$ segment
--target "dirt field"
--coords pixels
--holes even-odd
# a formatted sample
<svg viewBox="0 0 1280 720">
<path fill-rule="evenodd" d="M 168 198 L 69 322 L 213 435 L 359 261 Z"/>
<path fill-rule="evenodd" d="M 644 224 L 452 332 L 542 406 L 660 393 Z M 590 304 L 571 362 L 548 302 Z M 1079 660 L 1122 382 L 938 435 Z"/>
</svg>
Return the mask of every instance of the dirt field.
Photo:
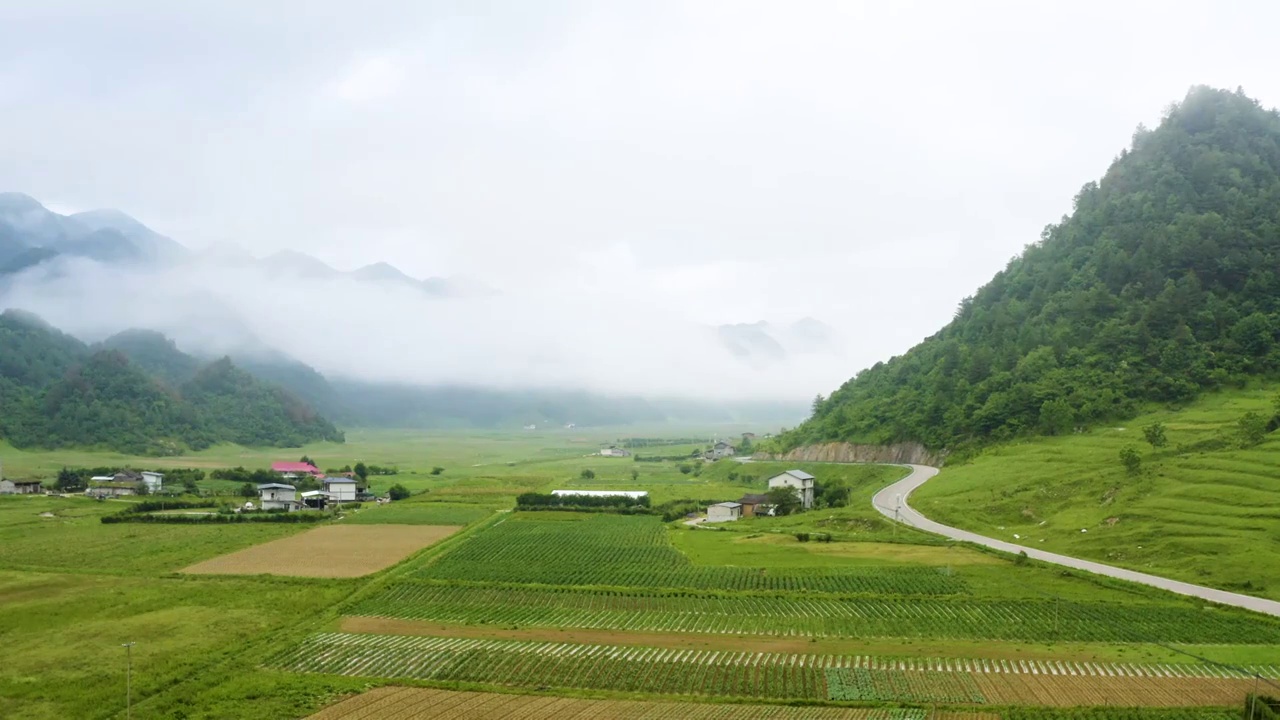
<svg viewBox="0 0 1280 720">
<path fill-rule="evenodd" d="M 491 693 L 460 692 L 420 688 L 383 687 L 342 701 L 311 716 L 311 720 L 424 720 L 447 718 L 461 720 L 495 720 L 507 718 L 526 720 L 552 720 L 598 718 L 622 720 L 888 720 L 892 718 L 910 718 L 913 711 L 893 711 L 869 709 L 815 708 L 757 705 L 733 705 L 696 703 L 593 700 Z M 975 713 L 946 713 L 947 720 L 997 720 L 998 715 Z M 929 717 L 926 710 L 918 710 L 920 720 Z"/>
<path fill-rule="evenodd" d="M 192 574 L 225 574 L 246 575 L 267 574 L 298 577 L 343 578 L 363 576 L 393 565 L 418 550 L 435 543 L 459 530 L 457 526 L 392 525 L 354 525 L 329 525 L 210 559 L 185 568 L 180 572 Z"/>
</svg>

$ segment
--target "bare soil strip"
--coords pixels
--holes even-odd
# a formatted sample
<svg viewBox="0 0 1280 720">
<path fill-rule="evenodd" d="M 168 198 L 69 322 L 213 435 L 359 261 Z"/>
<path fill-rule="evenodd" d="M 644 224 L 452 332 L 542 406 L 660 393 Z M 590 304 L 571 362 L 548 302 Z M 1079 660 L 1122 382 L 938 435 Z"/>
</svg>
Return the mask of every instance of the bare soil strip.
<svg viewBox="0 0 1280 720">
<path fill-rule="evenodd" d="M 391 566 L 419 550 L 435 543 L 459 530 L 458 526 L 394 525 L 328 525 L 284 538 L 260 544 L 195 564 L 179 571 L 190 574 L 273 575 L 320 578 L 346 578 L 363 576 Z"/>
</svg>

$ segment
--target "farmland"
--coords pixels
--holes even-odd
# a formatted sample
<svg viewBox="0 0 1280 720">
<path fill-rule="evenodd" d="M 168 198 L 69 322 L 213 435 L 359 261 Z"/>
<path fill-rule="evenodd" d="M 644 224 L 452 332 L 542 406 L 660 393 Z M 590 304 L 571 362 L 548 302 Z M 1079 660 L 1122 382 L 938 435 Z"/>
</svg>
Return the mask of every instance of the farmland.
<svg viewBox="0 0 1280 720">
<path fill-rule="evenodd" d="M 460 528 L 453 526 L 394 525 L 358 525 L 326 526 L 210 559 L 185 568 L 181 572 L 189 574 L 218 574 L 249 575 L 261 573 L 297 577 L 339 578 L 364 576 L 394 564 L 409 555 L 450 535 Z"/>
<path fill-rule="evenodd" d="M 602 701 L 549 696 L 462 692 L 420 688 L 386 687 L 368 692 L 336 704 L 312 716 L 309 720 L 355 720 L 359 718 L 413 718 L 423 720 L 472 720 L 510 718 L 525 720 L 550 720 L 603 717 L 622 720 L 926 720 L 926 711 L 918 709 L 867 709 L 799 708 L 783 706 L 702 704 L 686 702 Z M 998 720 L 998 716 L 978 713 L 957 713 L 948 716 L 945 720 Z"/>
<path fill-rule="evenodd" d="M 356 509 L 315 526 L 240 523 L 224 525 L 102 524 L 130 502 L 51 497 L 0 498 L 0 599 L 12 613 L 0 619 L 10 663 L 0 670 L 0 716 L 21 718 L 122 717 L 120 642 L 134 641 L 134 717 L 301 717 L 333 704 L 323 717 L 391 718 L 410 709 L 465 708 L 449 717 L 503 717 L 501 707 L 537 718 L 542 708 L 625 717 L 776 717 L 1013 720 L 1114 720 L 1121 711 L 1136 720 L 1218 720 L 1244 696 L 1249 666 L 1279 685 L 1280 622 L 1143 588 L 1038 566 L 893 526 L 868 507 L 871 493 L 903 475 L 897 467 L 801 465 L 824 482 L 848 485 L 851 504 L 787 517 L 760 517 L 697 531 L 653 515 L 555 511 L 511 511 L 516 494 L 569 487 L 649 489 L 656 503 L 687 498 L 706 503 L 758 492 L 778 464 L 721 462 L 681 471 L 679 461 L 644 462 L 588 456 L 600 438 L 546 434 L 475 437 L 353 431 L 346 447 L 312 446 L 303 450 L 324 466 L 339 466 L 358 456 L 398 472 L 373 478 L 375 489 L 399 481 L 416 494 L 406 500 Z M 216 448 L 188 457 L 145 461 L 181 467 L 262 466 L 264 451 Z M 111 464 L 113 455 L 36 453 L 5 457 L 5 468 Z M 202 488 L 215 493 L 238 490 L 233 482 L 205 480 Z M 359 693 L 390 682 L 427 687 Z M 830 535 L 832 542 L 800 542 L 797 533 Z M 785 708 L 794 702 L 868 707 Z M 944 707 L 950 710 L 890 709 L 903 703 Z M 364 533 L 399 535 L 402 547 Z M 230 575 L 181 572 L 203 566 Z"/>
</svg>

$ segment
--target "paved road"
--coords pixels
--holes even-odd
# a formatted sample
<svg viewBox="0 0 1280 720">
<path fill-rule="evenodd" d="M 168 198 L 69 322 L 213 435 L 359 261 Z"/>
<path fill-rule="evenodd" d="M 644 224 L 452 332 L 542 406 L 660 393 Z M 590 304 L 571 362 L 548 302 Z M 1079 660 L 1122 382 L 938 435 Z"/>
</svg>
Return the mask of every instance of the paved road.
<svg viewBox="0 0 1280 720">
<path fill-rule="evenodd" d="M 1011 553 L 1025 552 L 1030 558 L 1160 588 L 1181 594 L 1248 609 L 1280 617 L 1280 602 L 1210 588 L 1022 546 L 940 524 L 925 517 L 907 504 L 909 494 L 940 471 L 936 468 L 919 465 L 909 465 L 912 470 L 910 475 L 878 492 L 872 499 L 873 507 L 891 519 L 895 518 L 895 507 L 899 521 L 917 528 L 957 540 L 966 541 Z"/>
</svg>

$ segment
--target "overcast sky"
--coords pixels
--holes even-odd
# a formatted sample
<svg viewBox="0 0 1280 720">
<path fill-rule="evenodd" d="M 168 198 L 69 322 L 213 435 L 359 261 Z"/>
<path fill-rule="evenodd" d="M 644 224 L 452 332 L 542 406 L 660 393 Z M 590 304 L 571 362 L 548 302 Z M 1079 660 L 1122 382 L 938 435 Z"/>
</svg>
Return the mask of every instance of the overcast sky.
<svg viewBox="0 0 1280 720">
<path fill-rule="evenodd" d="M 1274 31 L 1280 24 L 1280 4 L 1272 2 L 704 2 L 236 2 L 44 1 L 0 5 L 0 190 L 23 191 L 62 211 L 115 206 L 193 248 L 230 241 L 260 256 L 286 247 L 310 253 L 342 269 L 385 260 L 416 276 L 465 274 L 511 293 L 553 290 L 581 302 L 643 304 L 705 324 L 816 317 L 843 332 L 853 345 L 843 376 L 906 349 L 950 319 L 956 305 L 1063 214 L 1080 185 L 1101 175 L 1141 122 L 1151 125 L 1195 83 L 1243 89 L 1270 107 L 1280 102 Z"/>
</svg>

